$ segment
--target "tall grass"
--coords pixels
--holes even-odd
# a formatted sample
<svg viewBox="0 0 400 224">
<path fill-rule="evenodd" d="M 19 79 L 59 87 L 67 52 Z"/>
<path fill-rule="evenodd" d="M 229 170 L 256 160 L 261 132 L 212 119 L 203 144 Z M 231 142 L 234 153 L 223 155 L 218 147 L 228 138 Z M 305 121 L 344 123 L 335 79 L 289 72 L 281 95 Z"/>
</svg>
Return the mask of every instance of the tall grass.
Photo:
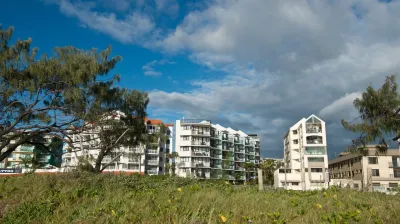
<svg viewBox="0 0 400 224">
<path fill-rule="evenodd" d="M 283 191 L 273 190 L 262 192 L 258 192 L 255 186 L 235 187 L 222 181 L 203 181 L 180 178 L 171 178 L 163 176 L 133 176 L 97 175 L 81 173 L 39 176 L 31 175 L 20 177 L 0 178 L 0 223 L 147 223 L 151 224 L 162 223 L 224 223 L 273 223 L 400 223 L 400 196 L 390 196 L 379 193 L 364 193 L 348 190 L 331 189 L 326 191 L 304 192 Z"/>
</svg>

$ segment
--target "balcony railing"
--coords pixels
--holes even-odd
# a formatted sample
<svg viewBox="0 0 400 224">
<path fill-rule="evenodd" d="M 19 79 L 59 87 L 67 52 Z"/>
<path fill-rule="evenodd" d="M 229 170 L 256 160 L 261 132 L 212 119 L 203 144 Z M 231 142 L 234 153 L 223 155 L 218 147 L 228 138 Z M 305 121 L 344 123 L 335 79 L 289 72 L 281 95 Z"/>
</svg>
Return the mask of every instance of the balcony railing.
<svg viewBox="0 0 400 224">
<path fill-rule="evenodd" d="M 394 162 L 389 162 L 389 168 L 400 168 L 400 163 Z"/>
<path fill-rule="evenodd" d="M 149 165 L 158 165 L 159 164 L 158 160 L 148 160 L 147 163 Z"/>
<path fill-rule="evenodd" d="M 235 171 L 236 170 L 241 171 L 245 171 L 245 168 L 241 167 L 236 167 Z"/>
<path fill-rule="evenodd" d="M 210 153 L 204 152 L 193 152 L 192 156 L 193 154 L 193 156 L 208 157 L 210 156 Z"/>
<path fill-rule="evenodd" d="M 307 140 L 307 144 L 323 144 L 322 140 L 321 140 L 315 139 L 317 140 Z"/>
<path fill-rule="evenodd" d="M 234 170 L 234 166 L 233 165 L 227 166 L 224 165 L 223 167 L 222 165 L 223 169 Z"/>
<path fill-rule="evenodd" d="M 235 161 L 240 162 L 245 162 L 245 158 L 235 158 Z"/>
<path fill-rule="evenodd" d="M 153 175 L 157 175 L 158 173 L 158 171 L 156 170 L 149 170 L 148 169 L 147 174 Z"/>
<path fill-rule="evenodd" d="M 222 165 L 220 164 L 215 164 L 210 166 L 212 167 L 210 168 L 221 169 L 222 167 Z"/>
<path fill-rule="evenodd" d="M 245 150 L 235 150 L 235 153 L 245 153 Z"/>
<path fill-rule="evenodd" d="M 148 150 L 148 152 L 147 150 L 148 154 L 159 154 L 158 150 Z"/>
<path fill-rule="evenodd" d="M 210 143 L 208 142 L 192 141 L 191 144 L 192 145 L 197 145 L 206 146 L 210 146 Z"/>
<path fill-rule="evenodd" d="M 260 148 L 260 144 L 255 144 L 256 149 L 257 148 Z"/>
<path fill-rule="evenodd" d="M 201 131 L 193 130 L 191 131 L 192 135 L 210 135 L 210 132 L 205 131 Z"/>
<path fill-rule="evenodd" d="M 210 167 L 210 163 L 208 162 L 192 162 L 192 167 L 197 167 L 201 168 L 204 167 Z"/>
<path fill-rule="evenodd" d="M 191 123 L 196 124 L 211 124 L 211 121 L 210 120 L 198 119 L 182 119 L 179 121 L 183 124 L 193 124 Z"/>
</svg>

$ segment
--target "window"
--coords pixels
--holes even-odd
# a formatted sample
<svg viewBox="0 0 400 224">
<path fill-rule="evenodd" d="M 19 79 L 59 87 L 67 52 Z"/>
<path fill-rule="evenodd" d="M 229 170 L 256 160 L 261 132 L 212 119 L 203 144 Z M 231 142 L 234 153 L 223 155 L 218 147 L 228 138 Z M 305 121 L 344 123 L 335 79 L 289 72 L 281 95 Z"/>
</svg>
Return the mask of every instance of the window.
<svg viewBox="0 0 400 224">
<path fill-rule="evenodd" d="M 308 162 L 324 162 L 324 157 L 308 157 Z"/>
<path fill-rule="evenodd" d="M 358 184 L 354 184 L 354 188 L 358 188 L 360 186 Z"/>
<path fill-rule="evenodd" d="M 159 148 L 161 149 L 158 151 L 163 152 L 163 148 Z"/>
<path fill-rule="evenodd" d="M 298 186 L 299 184 L 299 182 L 292 182 L 292 186 Z"/>
<path fill-rule="evenodd" d="M 190 140 L 190 136 L 183 136 L 181 137 L 183 141 L 189 141 Z"/>
<path fill-rule="evenodd" d="M 182 126 L 182 130 L 190 130 L 191 129 L 190 126 Z"/>
<path fill-rule="evenodd" d="M 181 146 L 181 151 L 189 151 L 190 149 L 190 147 L 188 146 L 183 146 L 182 148 Z"/>
<path fill-rule="evenodd" d="M 163 169 L 160 165 L 159 170 L 161 173 L 163 170 Z"/>
<path fill-rule="evenodd" d="M 166 142 L 166 144 L 170 144 L 170 140 L 168 139 Z"/>
<path fill-rule="evenodd" d="M 183 162 L 187 162 L 190 161 L 190 157 L 182 157 L 179 159 Z"/>
<path fill-rule="evenodd" d="M 378 158 L 376 157 L 368 157 L 368 164 L 378 164 Z"/>
<path fill-rule="evenodd" d="M 398 183 L 389 183 L 389 187 L 393 188 L 397 188 L 398 187 Z"/>
<path fill-rule="evenodd" d="M 372 169 L 372 176 L 380 176 L 379 173 L 379 169 Z"/>
<path fill-rule="evenodd" d="M 325 147 L 306 147 L 306 151 L 305 149 L 307 155 L 324 155 L 325 153 Z"/>
<path fill-rule="evenodd" d="M 292 130 L 292 133 L 295 135 L 298 133 L 297 130 Z"/>
<path fill-rule="evenodd" d="M 293 140 L 293 144 L 298 144 L 298 140 Z"/>
<path fill-rule="evenodd" d="M 322 173 L 322 168 L 311 168 L 311 172 L 320 173 Z"/>
<path fill-rule="evenodd" d="M 378 186 L 378 187 L 382 185 L 379 183 L 372 183 L 372 186 Z"/>
</svg>

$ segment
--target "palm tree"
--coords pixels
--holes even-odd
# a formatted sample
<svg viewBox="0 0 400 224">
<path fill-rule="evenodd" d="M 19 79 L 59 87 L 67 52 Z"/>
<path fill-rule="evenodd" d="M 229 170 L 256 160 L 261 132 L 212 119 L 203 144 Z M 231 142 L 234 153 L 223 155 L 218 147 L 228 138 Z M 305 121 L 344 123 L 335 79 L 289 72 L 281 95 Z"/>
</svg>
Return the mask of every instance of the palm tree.
<svg viewBox="0 0 400 224">
<path fill-rule="evenodd" d="M 175 158 L 179 157 L 179 154 L 177 152 L 173 152 L 171 153 L 167 153 L 167 158 L 172 159 L 172 160 L 171 164 L 167 164 L 169 165 L 168 171 L 170 169 L 172 170 L 172 174 L 173 176 L 175 175 L 176 165 Z M 167 170 L 167 166 L 166 164 L 166 168 Z"/>
<path fill-rule="evenodd" d="M 260 169 L 264 170 L 263 171 L 263 178 L 267 185 L 273 185 L 274 183 L 274 173 L 276 169 L 278 169 L 283 166 L 282 162 L 279 162 L 275 160 L 271 159 L 266 159 L 260 163 Z"/>
<path fill-rule="evenodd" d="M 247 181 L 249 174 L 250 170 L 253 168 L 255 168 L 255 164 L 253 163 L 246 162 L 245 164 L 244 162 L 243 168 L 245 168 L 246 176 L 245 182 Z"/>
</svg>

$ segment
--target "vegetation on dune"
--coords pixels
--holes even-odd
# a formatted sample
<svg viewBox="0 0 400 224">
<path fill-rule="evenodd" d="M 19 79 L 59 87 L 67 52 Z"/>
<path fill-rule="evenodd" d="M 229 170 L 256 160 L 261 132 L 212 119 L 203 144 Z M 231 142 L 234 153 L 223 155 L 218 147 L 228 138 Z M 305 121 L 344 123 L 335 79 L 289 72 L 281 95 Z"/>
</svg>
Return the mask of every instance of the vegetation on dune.
<svg viewBox="0 0 400 224">
<path fill-rule="evenodd" d="M 343 189 L 331 189 L 324 191 L 301 192 L 274 190 L 259 192 L 255 186 L 235 186 L 223 181 L 202 181 L 193 179 L 162 176 L 119 176 L 100 174 L 76 173 L 55 175 L 28 175 L 21 177 L 0 178 L 0 211 L 2 223 L 158 223 L 334 223 L 395 223 L 400 215 L 400 197 L 387 195 L 379 193 L 365 193 Z"/>
</svg>

